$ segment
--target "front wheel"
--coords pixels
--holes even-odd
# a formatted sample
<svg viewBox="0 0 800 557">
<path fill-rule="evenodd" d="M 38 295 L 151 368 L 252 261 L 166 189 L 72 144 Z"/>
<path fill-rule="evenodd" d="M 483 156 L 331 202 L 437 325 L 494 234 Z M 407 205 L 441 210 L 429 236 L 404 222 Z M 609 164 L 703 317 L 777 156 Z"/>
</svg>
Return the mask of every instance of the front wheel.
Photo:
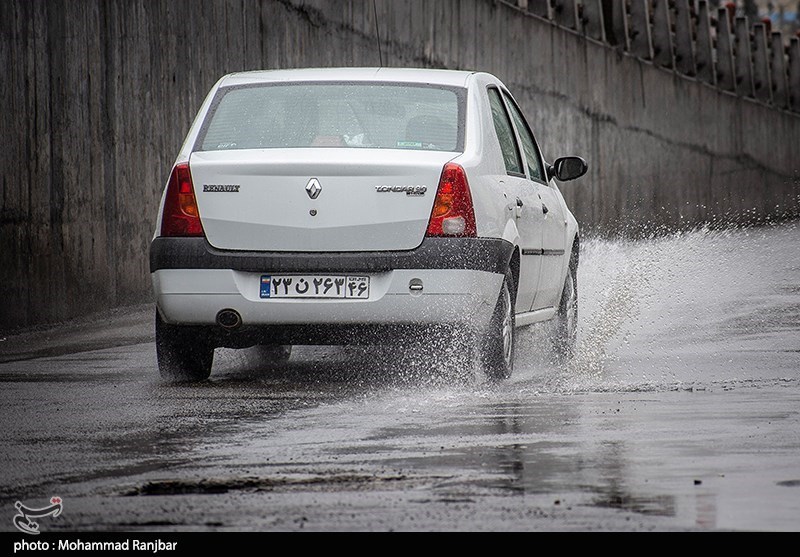
<svg viewBox="0 0 800 557">
<path fill-rule="evenodd" d="M 487 376 L 493 380 L 507 379 L 512 375 L 515 351 L 514 276 L 508 271 L 503 282 L 494 313 L 485 337 L 483 355 L 483 365 Z"/>
<path fill-rule="evenodd" d="M 190 329 L 165 323 L 156 310 L 155 326 L 156 350 L 159 372 L 162 379 L 172 382 L 195 382 L 207 379 L 210 375 L 213 362 L 214 348 L 202 335 L 193 335 Z"/>
<path fill-rule="evenodd" d="M 555 319 L 554 335 L 552 339 L 555 356 L 559 362 L 567 362 L 574 356 L 577 340 L 578 306 L 577 273 L 577 261 L 573 258 L 566 276 L 559 307 Z"/>
</svg>

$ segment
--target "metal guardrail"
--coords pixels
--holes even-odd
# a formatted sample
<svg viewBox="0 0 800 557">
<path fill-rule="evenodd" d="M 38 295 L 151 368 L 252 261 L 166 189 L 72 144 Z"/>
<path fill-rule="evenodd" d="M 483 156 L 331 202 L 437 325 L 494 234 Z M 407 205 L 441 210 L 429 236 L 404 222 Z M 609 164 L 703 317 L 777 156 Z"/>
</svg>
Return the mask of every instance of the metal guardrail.
<svg viewBox="0 0 800 557">
<path fill-rule="evenodd" d="M 786 42 L 780 31 L 772 31 L 769 23 L 761 21 L 751 23 L 747 16 L 738 16 L 728 7 L 712 8 L 707 0 L 499 0 L 525 12 L 548 20 L 554 24 L 583 35 L 590 40 L 618 48 L 631 55 L 664 69 L 700 81 L 724 91 L 780 109 L 800 113 L 800 37 L 791 37 Z"/>
</svg>

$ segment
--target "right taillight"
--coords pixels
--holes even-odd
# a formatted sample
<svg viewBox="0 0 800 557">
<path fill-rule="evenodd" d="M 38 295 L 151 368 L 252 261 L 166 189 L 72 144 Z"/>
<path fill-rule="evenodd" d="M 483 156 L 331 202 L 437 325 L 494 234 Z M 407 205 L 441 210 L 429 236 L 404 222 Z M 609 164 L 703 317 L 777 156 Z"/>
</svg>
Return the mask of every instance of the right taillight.
<svg viewBox="0 0 800 557">
<path fill-rule="evenodd" d="M 184 237 L 203 236 L 204 233 L 194 192 L 193 184 L 188 163 L 179 163 L 173 169 L 167 188 L 161 228 L 161 236 Z"/>
<path fill-rule="evenodd" d="M 427 231 L 427 236 L 466 237 L 473 237 L 477 236 L 474 210 L 470 191 L 465 171 L 462 166 L 452 162 L 445 164 L 439 183 Z"/>
</svg>

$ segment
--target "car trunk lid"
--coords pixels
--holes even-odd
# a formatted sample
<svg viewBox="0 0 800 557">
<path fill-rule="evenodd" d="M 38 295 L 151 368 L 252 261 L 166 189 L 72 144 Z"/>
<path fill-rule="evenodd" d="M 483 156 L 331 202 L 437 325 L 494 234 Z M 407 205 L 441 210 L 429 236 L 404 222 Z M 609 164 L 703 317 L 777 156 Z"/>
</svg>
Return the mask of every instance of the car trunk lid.
<svg viewBox="0 0 800 557">
<path fill-rule="evenodd" d="M 213 151 L 202 151 L 191 154 L 190 168 L 204 231 L 210 244 L 219 249 L 259 251 L 330 252 L 408 250 L 419 246 L 424 238 L 443 165 L 456 156 L 453 152 L 431 151 L 407 151 L 391 149 L 296 148 Z"/>
</svg>

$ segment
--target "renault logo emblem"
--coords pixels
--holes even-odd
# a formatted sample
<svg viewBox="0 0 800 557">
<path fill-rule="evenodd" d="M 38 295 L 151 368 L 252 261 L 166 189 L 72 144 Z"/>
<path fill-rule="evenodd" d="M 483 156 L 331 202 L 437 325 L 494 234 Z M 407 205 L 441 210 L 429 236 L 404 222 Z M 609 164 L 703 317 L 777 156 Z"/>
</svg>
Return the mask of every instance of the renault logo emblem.
<svg viewBox="0 0 800 557">
<path fill-rule="evenodd" d="M 316 199 L 320 195 L 322 188 L 319 182 L 316 178 L 312 178 L 308 183 L 305 188 L 308 195 L 311 199 Z"/>
</svg>

